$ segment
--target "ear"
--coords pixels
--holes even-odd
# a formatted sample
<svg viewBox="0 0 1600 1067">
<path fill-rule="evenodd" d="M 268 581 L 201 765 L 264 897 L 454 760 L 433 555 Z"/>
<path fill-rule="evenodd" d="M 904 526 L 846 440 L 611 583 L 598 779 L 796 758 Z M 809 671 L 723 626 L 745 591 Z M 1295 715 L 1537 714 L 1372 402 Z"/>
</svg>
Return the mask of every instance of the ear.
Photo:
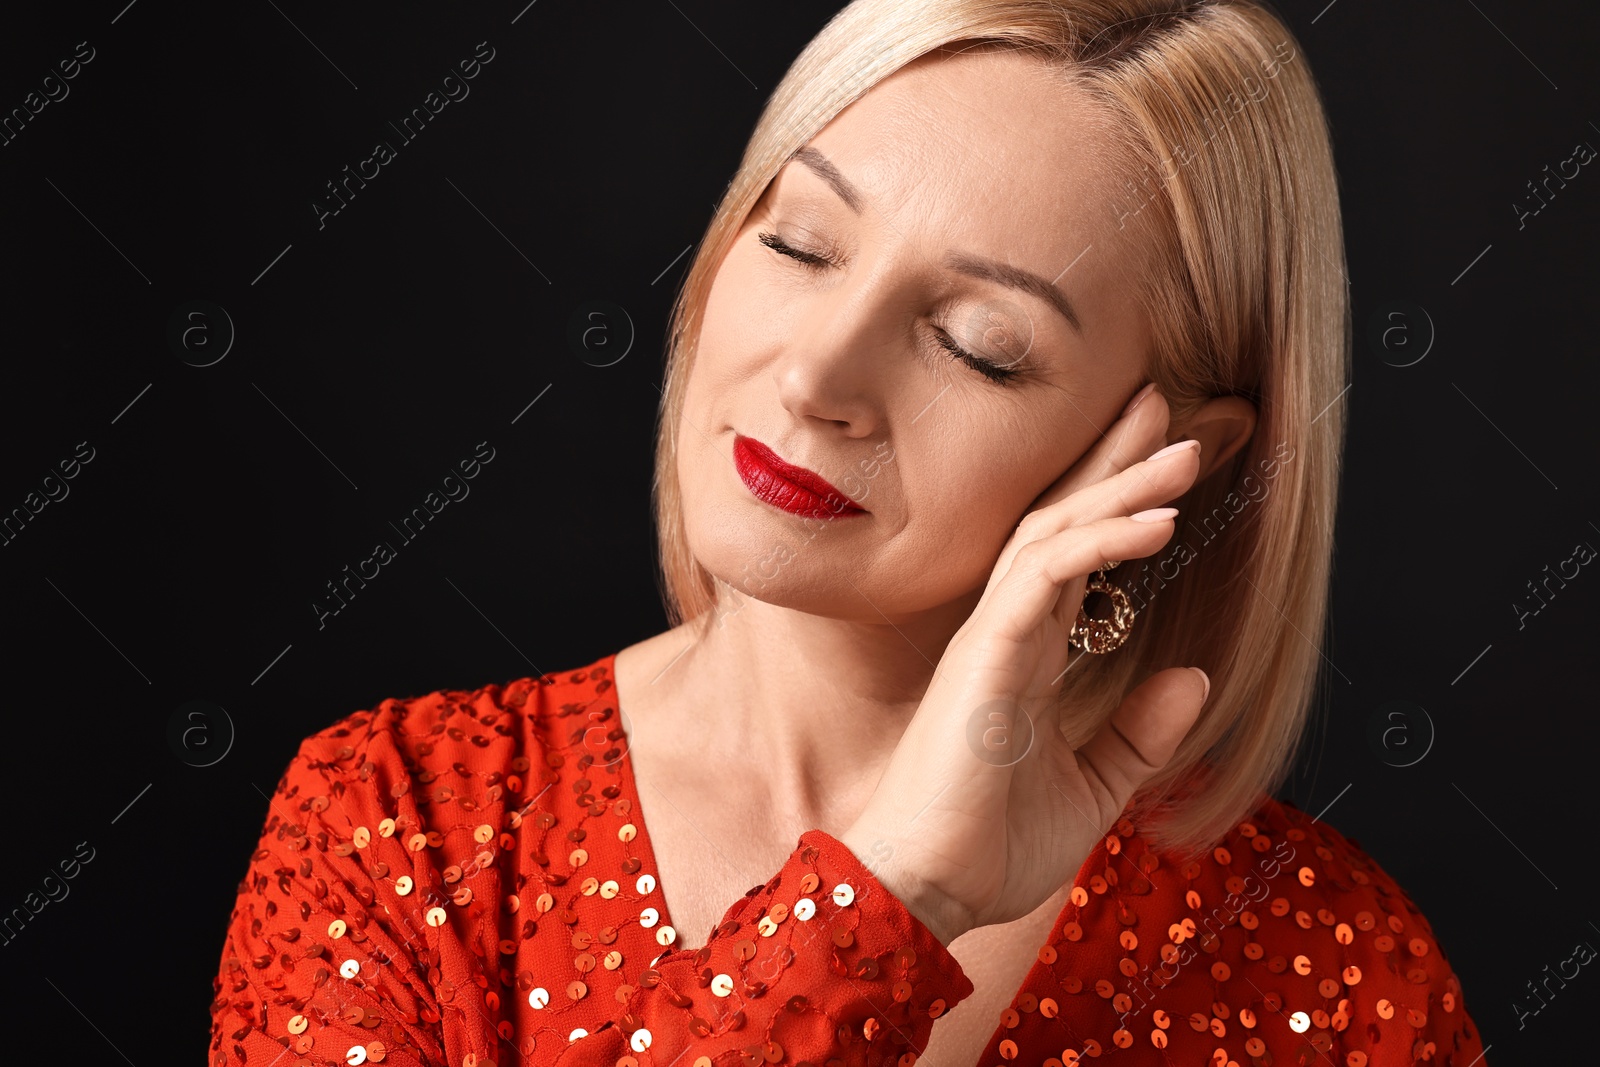
<svg viewBox="0 0 1600 1067">
<path fill-rule="evenodd" d="M 1208 399 L 1182 426 L 1175 428 L 1173 440 L 1195 439 L 1201 443 L 1200 470 L 1196 479 L 1197 484 L 1202 481 L 1246 444 L 1254 432 L 1257 422 L 1256 407 L 1244 398 L 1230 395 Z"/>
</svg>

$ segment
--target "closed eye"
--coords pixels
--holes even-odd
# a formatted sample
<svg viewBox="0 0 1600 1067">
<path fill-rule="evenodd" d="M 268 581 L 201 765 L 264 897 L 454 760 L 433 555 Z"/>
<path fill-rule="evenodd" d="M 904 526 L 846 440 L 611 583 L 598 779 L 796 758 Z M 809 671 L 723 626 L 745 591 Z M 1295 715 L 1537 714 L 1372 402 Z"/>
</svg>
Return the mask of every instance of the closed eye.
<svg viewBox="0 0 1600 1067">
<path fill-rule="evenodd" d="M 1018 371 L 1001 366 L 977 356 L 960 347 L 946 334 L 941 331 L 934 336 L 937 343 L 951 353 L 951 358 L 959 360 L 995 383 L 1003 385 L 1017 375 Z M 759 232 L 758 237 L 759 241 L 779 254 L 793 259 L 811 271 L 820 271 L 837 264 L 828 256 L 799 249 L 790 245 L 775 233 Z"/>
<path fill-rule="evenodd" d="M 952 358 L 960 360 L 990 379 L 1001 384 L 1016 376 L 1017 371 L 1003 367 L 975 355 L 958 346 L 948 335 L 941 333 L 936 336 L 937 342 L 952 354 Z"/>
<path fill-rule="evenodd" d="M 780 254 L 791 258 L 812 269 L 821 269 L 827 266 L 836 265 L 830 257 L 821 254 L 808 252 L 791 246 L 775 233 L 761 232 L 758 237 L 760 242 Z"/>
</svg>

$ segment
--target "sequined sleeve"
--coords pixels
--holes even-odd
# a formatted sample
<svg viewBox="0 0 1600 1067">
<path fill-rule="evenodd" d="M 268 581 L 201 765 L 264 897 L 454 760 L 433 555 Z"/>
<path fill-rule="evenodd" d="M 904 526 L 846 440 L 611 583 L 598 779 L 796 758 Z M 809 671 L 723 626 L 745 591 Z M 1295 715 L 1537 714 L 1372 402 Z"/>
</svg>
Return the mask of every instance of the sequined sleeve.
<svg viewBox="0 0 1600 1067">
<path fill-rule="evenodd" d="M 729 908 L 704 947 L 667 951 L 642 974 L 638 985 L 618 991 L 624 1006 L 617 1018 L 541 1063 L 555 1067 L 600 1064 L 628 1067 L 708 1067 L 712 1064 L 902 1065 L 911 1062 L 926 1046 L 935 1019 L 973 992 L 973 986 L 952 954 L 873 875 L 848 847 L 822 830 L 806 831 L 779 873 Z"/>
<path fill-rule="evenodd" d="M 1329 826 L 1289 806 L 1275 803 L 1227 837 L 1209 856 L 1183 869 L 1188 899 L 1169 931 L 1172 964 L 1183 972 L 1171 986 L 1163 986 L 1165 971 L 1159 968 L 1148 1008 L 1137 1014 L 1138 1024 L 1118 1032 L 1116 1044 L 1131 1044 L 1144 1035 L 1168 1053 L 1212 1051 L 1215 1063 L 1329 1064 L 1333 1067 L 1409 1067 L 1414 1063 L 1486 1067 L 1481 1039 L 1463 1001 L 1461 985 L 1417 905 L 1369 855 Z"/>
<path fill-rule="evenodd" d="M 1271 898 L 1255 917 L 1257 951 L 1264 955 L 1268 973 L 1283 976 L 1269 986 L 1260 1008 L 1278 1015 L 1288 1028 L 1261 1026 L 1259 1033 L 1279 1035 L 1268 1046 L 1281 1057 L 1323 1052 L 1345 1067 L 1408 1067 L 1417 1061 L 1487 1067 L 1480 1035 L 1463 1002 L 1461 985 L 1424 915 L 1404 890 L 1369 855 L 1329 826 L 1292 811 L 1300 825 L 1285 837 L 1302 851 L 1285 866 L 1285 889 Z"/>
<path fill-rule="evenodd" d="M 1485 1067 L 1484 1048 L 1458 981 L 1419 908 L 1371 857 L 1328 825 L 1281 801 L 1269 801 L 1198 857 L 1157 851 L 1125 816 L 1096 848 L 1076 878 L 1067 904 L 981 1058 L 982 1067 L 1009 1060 L 1049 1067 L 1081 1067 L 1107 1055 L 1129 1064 L 1206 1064 L 1210 1067 L 1395 1067 L 1423 1062 L 1438 1067 Z"/>
<path fill-rule="evenodd" d="M 352 731 L 342 726 L 304 740 L 275 789 L 256 851 L 251 854 L 227 930 L 213 1004 L 209 1063 L 218 1067 L 384 1062 L 410 1067 L 449 1063 L 441 1043 L 441 1012 L 434 980 L 438 959 L 422 930 L 433 920 L 411 873 L 403 830 L 378 809 L 378 791 L 407 780 L 389 773 L 402 762 L 392 750 L 380 775 L 364 744 L 360 753 L 341 737 Z M 368 783 L 364 789 L 346 788 L 351 778 Z"/>
</svg>

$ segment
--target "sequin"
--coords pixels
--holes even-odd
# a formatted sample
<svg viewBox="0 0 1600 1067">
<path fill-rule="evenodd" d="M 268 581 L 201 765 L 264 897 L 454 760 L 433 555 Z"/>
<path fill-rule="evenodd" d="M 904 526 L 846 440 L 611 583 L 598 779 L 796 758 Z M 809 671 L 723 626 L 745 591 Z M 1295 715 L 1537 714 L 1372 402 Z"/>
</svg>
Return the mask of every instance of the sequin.
<svg viewBox="0 0 1600 1067">
<path fill-rule="evenodd" d="M 857 1062 L 913 1067 L 934 1023 L 972 992 L 958 964 L 835 838 L 809 830 L 778 873 L 728 908 L 702 949 L 686 949 L 666 909 L 617 718 L 609 658 L 576 672 L 396 701 L 353 715 L 306 740 L 279 784 L 237 899 L 216 983 L 210 1067 L 261 1067 L 287 1052 L 319 1062 L 550 1066 L 575 1041 L 573 1057 L 600 1067 Z M 1270 799 L 1196 859 L 1158 855 L 1131 819 L 1120 817 L 1077 873 L 1063 908 L 995 1025 L 978 1063 L 1079 1067 L 1117 1052 L 1128 1063 L 1365 1067 L 1381 1047 L 1400 1062 L 1468 1063 L 1483 1050 L 1457 981 L 1422 918 L 1386 873 L 1333 829 Z"/>
</svg>

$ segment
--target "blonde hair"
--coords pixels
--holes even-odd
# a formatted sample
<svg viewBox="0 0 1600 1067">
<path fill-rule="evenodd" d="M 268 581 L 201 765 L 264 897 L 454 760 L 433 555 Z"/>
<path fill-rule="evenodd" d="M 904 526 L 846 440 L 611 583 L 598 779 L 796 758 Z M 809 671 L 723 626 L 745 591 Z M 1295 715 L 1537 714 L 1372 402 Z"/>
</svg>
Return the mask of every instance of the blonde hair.
<svg viewBox="0 0 1600 1067">
<path fill-rule="evenodd" d="M 1330 140 L 1319 92 L 1294 37 L 1275 14 L 1253 0 L 857 0 L 836 14 L 795 60 L 764 110 L 675 301 L 669 325 L 654 484 L 662 593 L 673 625 L 701 616 L 715 605 L 715 583 L 686 545 L 676 470 L 677 424 L 714 273 L 747 215 L 782 166 L 846 106 L 906 63 L 950 46 L 1003 47 L 1036 55 L 1096 104 L 1119 149 L 1117 218 L 1150 253 L 1138 296 L 1153 331 L 1147 373 L 1169 402 L 1176 429 L 1210 396 L 1237 394 L 1257 405 L 1256 432 L 1235 457 L 1188 493 L 1166 558 L 1143 566 L 1131 592 L 1145 606 L 1126 645 L 1068 672 L 1061 695 L 1071 742 L 1087 740 L 1140 679 L 1169 665 L 1199 665 L 1213 682 L 1200 720 L 1164 771 L 1136 796 L 1132 812 L 1156 847 L 1187 857 L 1209 848 L 1281 785 L 1293 760 L 1314 698 L 1329 581 L 1350 338 L 1343 242 Z M 1170 548 L 1214 527 L 1213 539 L 1173 564 Z M 1112 574 L 1125 584 L 1131 565 Z"/>
</svg>

